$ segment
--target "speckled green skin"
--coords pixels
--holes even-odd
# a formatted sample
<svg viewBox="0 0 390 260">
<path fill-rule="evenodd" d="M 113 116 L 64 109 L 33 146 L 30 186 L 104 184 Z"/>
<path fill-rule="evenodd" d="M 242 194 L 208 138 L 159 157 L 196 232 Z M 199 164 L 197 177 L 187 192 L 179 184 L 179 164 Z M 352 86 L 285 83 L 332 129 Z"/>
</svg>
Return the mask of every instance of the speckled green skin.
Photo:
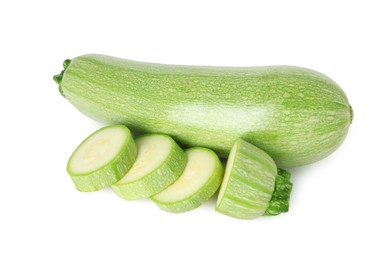
<svg viewBox="0 0 390 260">
<path fill-rule="evenodd" d="M 59 84 L 61 93 L 77 108 L 87 116 L 106 123 L 120 123 L 142 132 L 168 134 L 184 145 L 205 147 L 215 150 L 221 157 L 226 157 L 235 140 L 239 137 L 261 148 L 274 158 L 279 167 L 291 167 L 311 163 L 326 157 L 338 148 L 347 134 L 352 118 L 352 111 L 345 94 L 337 84 L 324 75 L 312 70 L 290 66 L 246 67 L 239 68 L 227 67 L 180 66 L 145 63 L 92 54 L 78 57 L 65 63 L 65 69 L 63 73 L 54 77 Z"/>
<path fill-rule="evenodd" d="M 70 158 L 68 163 L 67 170 L 77 190 L 84 192 L 90 192 L 99 190 L 104 188 L 109 187 L 114 183 L 120 180 L 128 171 L 131 167 L 135 161 L 137 154 L 137 149 L 134 141 L 131 134 L 130 130 L 126 127 L 122 125 L 115 125 L 101 128 L 86 138 L 78 147 L 75 151 Z M 108 128 L 112 128 L 113 127 L 120 127 L 128 132 L 128 136 L 121 149 L 115 157 L 110 162 L 96 170 L 85 174 L 79 174 L 71 171 L 70 169 L 69 164 L 72 159 L 73 155 L 80 146 L 85 142 L 91 138 L 93 138 L 95 134 Z"/>
<path fill-rule="evenodd" d="M 277 168 L 271 157 L 259 148 L 241 139 L 237 139 L 237 149 L 234 158 L 228 158 L 233 161 L 231 172 L 224 193 L 218 196 L 222 196 L 220 202 L 216 207 L 217 212 L 236 218 L 243 219 L 254 219 L 264 214 L 269 206 L 275 187 L 275 181 L 277 174 Z"/>
</svg>

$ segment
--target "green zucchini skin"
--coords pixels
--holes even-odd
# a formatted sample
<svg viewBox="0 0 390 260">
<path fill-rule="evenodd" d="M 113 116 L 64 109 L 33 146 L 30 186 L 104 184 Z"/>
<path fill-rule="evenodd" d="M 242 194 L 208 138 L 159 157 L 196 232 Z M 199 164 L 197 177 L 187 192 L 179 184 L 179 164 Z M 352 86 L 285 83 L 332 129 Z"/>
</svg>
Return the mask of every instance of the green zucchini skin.
<svg viewBox="0 0 390 260">
<path fill-rule="evenodd" d="M 64 62 L 64 71 L 53 78 L 59 85 L 61 94 L 84 114 L 98 121 L 111 124 L 123 124 L 137 131 L 147 133 L 164 133 L 171 136 L 181 144 L 187 146 L 200 146 L 212 149 L 220 156 L 226 158 L 235 140 L 241 138 L 261 148 L 273 158 L 279 167 L 292 167 L 308 164 L 319 160 L 329 155 L 339 147 L 345 138 L 352 120 L 352 109 L 344 92 L 333 80 L 318 72 L 304 68 L 289 66 L 242 67 L 211 67 L 170 65 L 147 63 L 121 59 L 103 55 L 91 54 L 77 57 L 72 60 Z"/>
<path fill-rule="evenodd" d="M 241 219 L 254 219 L 264 214 L 267 210 L 269 206 L 275 190 L 275 182 L 277 175 L 277 168 L 275 163 L 271 157 L 259 148 L 241 139 L 237 139 L 235 146 L 231 149 L 236 149 L 235 154 L 230 153 L 226 167 L 223 182 L 220 189 L 215 210 L 225 215 Z M 231 163 L 231 167 L 229 169 L 229 163 Z"/>
</svg>

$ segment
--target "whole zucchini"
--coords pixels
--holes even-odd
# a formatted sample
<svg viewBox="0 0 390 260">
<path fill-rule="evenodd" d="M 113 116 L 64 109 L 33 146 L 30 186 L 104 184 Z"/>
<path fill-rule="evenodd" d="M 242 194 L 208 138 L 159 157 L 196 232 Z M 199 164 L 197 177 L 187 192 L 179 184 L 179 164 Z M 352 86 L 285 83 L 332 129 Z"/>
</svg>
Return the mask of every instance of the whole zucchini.
<svg viewBox="0 0 390 260">
<path fill-rule="evenodd" d="M 153 64 L 121 59 L 102 55 L 91 54 L 64 61 L 64 71 L 54 77 L 63 96 L 84 114 L 99 121 L 112 124 L 124 124 L 139 132 L 158 133 L 168 134 L 184 145 L 208 147 L 222 157 L 226 157 L 237 138 L 241 138 L 261 148 L 273 158 L 279 167 L 289 167 L 298 166 L 314 162 L 327 156 L 337 149 L 345 138 L 352 120 L 352 109 L 343 90 L 334 82 L 324 75 L 312 70 L 289 66 L 239 67 L 212 67 Z"/>
</svg>

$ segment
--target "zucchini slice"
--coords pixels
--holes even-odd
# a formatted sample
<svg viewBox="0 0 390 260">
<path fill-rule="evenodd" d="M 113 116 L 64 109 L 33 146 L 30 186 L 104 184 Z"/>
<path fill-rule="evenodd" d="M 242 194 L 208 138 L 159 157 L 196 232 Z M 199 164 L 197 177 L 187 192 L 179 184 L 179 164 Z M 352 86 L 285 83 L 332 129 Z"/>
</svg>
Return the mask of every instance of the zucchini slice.
<svg viewBox="0 0 390 260">
<path fill-rule="evenodd" d="M 67 165 L 67 170 L 76 188 L 80 191 L 86 192 L 95 191 L 108 187 L 122 178 L 134 163 L 137 155 L 137 150 L 130 131 L 126 126 L 120 125 L 114 125 L 101 128 L 92 134 L 83 141 L 72 154 Z"/>
<path fill-rule="evenodd" d="M 183 171 L 187 161 L 187 157 L 185 153 L 170 136 L 161 134 L 149 134 L 138 137 L 135 141 L 138 151 L 138 156 L 133 166 L 124 177 L 112 186 L 113 191 L 120 197 L 127 200 L 133 200 L 147 198 L 160 192 L 176 181 Z"/>
<path fill-rule="evenodd" d="M 216 211 L 229 216 L 242 219 L 254 219 L 264 214 L 268 207 L 274 191 L 277 172 L 277 168 L 272 158 L 259 148 L 239 138 L 234 144 L 229 155 L 227 163 L 224 177 L 217 200 Z"/>
<path fill-rule="evenodd" d="M 206 148 L 196 147 L 185 150 L 188 160 L 188 161 L 184 171 L 177 181 L 161 192 L 151 197 L 158 207 L 167 212 L 178 213 L 185 212 L 197 208 L 204 202 L 210 199 L 219 187 L 222 181 L 223 173 L 223 167 L 217 155 L 211 150 Z"/>
</svg>

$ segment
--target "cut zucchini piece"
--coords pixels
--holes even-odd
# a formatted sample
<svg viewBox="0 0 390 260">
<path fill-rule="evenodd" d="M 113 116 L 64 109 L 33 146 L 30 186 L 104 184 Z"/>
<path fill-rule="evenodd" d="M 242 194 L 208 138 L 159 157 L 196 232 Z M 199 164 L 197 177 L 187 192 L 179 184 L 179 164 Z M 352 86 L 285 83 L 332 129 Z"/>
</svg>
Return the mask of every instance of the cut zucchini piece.
<svg viewBox="0 0 390 260">
<path fill-rule="evenodd" d="M 126 126 L 120 125 L 114 125 L 101 128 L 92 134 L 83 141 L 72 154 L 67 165 L 67 170 L 76 188 L 80 191 L 86 192 L 95 191 L 108 187 L 122 178 L 129 170 L 135 161 L 137 154 L 136 146 L 130 131 Z"/>
<path fill-rule="evenodd" d="M 138 156 L 133 166 L 124 177 L 112 186 L 113 191 L 122 198 L 128 200 L 133 200 L 147 198 L 160 192 L 176 181 L 183 171 L 187 162 L 187 157 L 185 153 L 170 136 L 159 134 L 150 134 L 139 137 L 135 141 L 138 151 Z"/>
<path fill-rule="evenodd" d="M 167 212 L 178 213 L 185 212 L 197 208 L 204 202 L 210 199 L 219 187 L 222 181 L 223 173 L 223 167 L 217 155 L 211 150 L 206 148 L 196 147 L 185 150 L 188 160 L 188 161 L 184 171 L 177 181 L 161 192 L 151 197 L 158 207 Z"/>
<path fill-rule="evenodd" d="M 264 214 L 268 207 L 274 191 L 277 168 L 272 158 L 259 148 L 239 138 L 234 144 L 229 155 L 226 167 L 225 174 L 217 200 L 216 211 L 229 216 L 242 219 L 254 219 Z"/>
</svg>

